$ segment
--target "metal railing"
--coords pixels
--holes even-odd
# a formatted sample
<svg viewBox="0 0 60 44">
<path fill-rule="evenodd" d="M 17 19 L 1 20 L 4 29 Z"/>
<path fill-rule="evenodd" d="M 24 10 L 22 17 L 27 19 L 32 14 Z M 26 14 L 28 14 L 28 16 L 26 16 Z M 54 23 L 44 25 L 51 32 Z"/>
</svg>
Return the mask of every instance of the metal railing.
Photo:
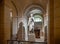
<svg viewBox="0 0 60 44">
<path fill-rule="evenodd" d="M 22 41 L 18 40 L 20 41 L 16 40 L 7 40 L 7 44 L 47 44 L 47 42 L 41 42 L 29 41 Z"/>
</svg>

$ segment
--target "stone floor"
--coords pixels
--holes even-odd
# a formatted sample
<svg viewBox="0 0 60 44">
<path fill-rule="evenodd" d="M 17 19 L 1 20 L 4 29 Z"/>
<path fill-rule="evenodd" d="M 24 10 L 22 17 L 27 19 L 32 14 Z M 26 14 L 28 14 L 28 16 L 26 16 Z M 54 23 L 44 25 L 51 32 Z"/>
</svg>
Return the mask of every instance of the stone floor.
<svg viewBox="0 0 60 44">
<path fill-rule="evenodd" d="M 7 43 L 10 44 L 47 44 L 44 42 L 19 42 L 19 43 L 15 41 L 14 43 Z"/>
<path fill-rule="evenodd" d="M 42 42 L 38 43 L 30 43 L 33 44 L 46 44 Z"/>
</svg>

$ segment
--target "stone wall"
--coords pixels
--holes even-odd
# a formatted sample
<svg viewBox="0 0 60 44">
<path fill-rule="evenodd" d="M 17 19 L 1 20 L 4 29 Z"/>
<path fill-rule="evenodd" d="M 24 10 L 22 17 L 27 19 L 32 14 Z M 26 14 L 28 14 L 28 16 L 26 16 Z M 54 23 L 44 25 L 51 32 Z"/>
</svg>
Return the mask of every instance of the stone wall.
<svg viewBox="0 0 60 44">
<path fill-rule="evenodd" d="M 0 44 L 4 44 L 4 0 L 0 0 Z"/>
<path fill-rule="evenodd" d="M 54 32 L 55 40 L 55 44 L 60 44 L 60 0 L 54 0 Z"/>
</svg>

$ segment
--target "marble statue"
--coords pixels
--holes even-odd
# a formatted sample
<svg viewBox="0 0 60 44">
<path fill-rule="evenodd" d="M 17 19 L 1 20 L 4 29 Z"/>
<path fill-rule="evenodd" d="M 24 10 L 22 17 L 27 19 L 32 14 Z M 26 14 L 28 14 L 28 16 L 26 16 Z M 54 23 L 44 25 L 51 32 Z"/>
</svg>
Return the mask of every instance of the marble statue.
<svg viewBox="0 0 60 44">
<path fill-rule="evenodd" d="M 31 14 L 28 21 L 29 31 L 34 31 L 34 19 L 33 14 Z"/>
</svg>

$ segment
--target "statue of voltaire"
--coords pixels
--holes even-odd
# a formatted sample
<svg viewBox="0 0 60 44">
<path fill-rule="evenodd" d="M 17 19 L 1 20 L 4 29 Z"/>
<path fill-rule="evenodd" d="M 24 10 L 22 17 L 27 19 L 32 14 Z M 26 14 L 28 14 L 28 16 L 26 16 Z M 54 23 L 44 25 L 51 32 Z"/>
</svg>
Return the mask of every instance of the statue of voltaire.
<svg viewBox="0 0 60 44">
<path fill-rule="evenodd" d="M 19 24 L 19 28 L 17 34 L 17 40 L 25 40 L 25 29 L 22 22 Z"/>
</svg>

